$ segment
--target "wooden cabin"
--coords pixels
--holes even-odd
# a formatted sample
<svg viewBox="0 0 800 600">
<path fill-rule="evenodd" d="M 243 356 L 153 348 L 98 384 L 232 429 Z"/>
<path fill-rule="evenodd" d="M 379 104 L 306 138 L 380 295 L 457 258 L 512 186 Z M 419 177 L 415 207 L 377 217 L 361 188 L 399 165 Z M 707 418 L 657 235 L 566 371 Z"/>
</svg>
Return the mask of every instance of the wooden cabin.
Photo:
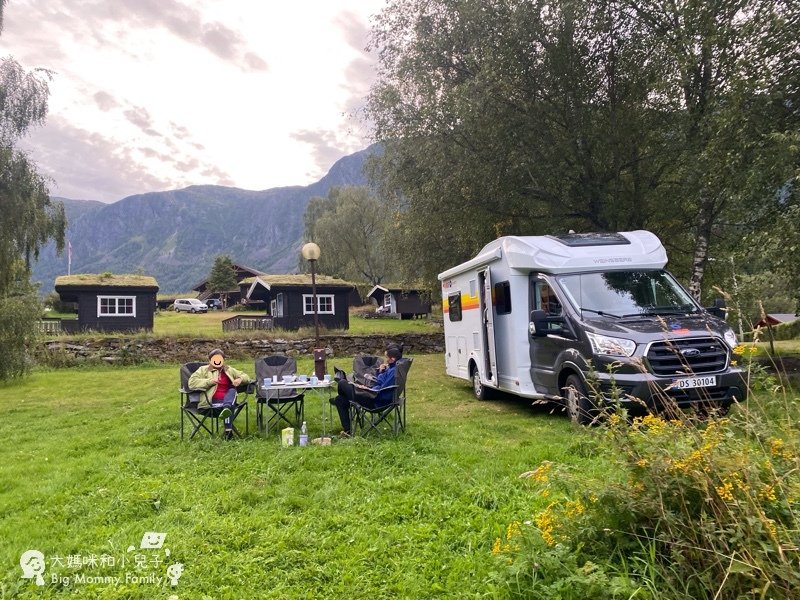
<svg viewBox="0 0 800 600">
<path fill-rule="evenodd" d="M 272 317 L 273 327 L 291 330 L 295 330 L 305 326 L 314 326 L 314 308 L 311 274 L 280 274 L 278 275 L 262 275 L 240 281 L 241 296 L 247 300 L 248 304 L 262 302 L 266 304 L 266 314 Z M 319 325 L 328 329 L 349 329 L 349 298 L 353 285 L 342 280 L 323 275 L 316 275 L 316 288 Z"/>
<path fill-rule="evenodd" d="M 62 302 L 77 303 L 78 321 L 62 321 L 62 328 L 66 331 L 76 330 L 121 331 L 152 330 L 156 303 L 156 297 L 159 287 L 154 277 L 139 275 L 116 275 L 106 273 L 102 274 L 81 274 L 57 277 L 55 281 L 55 290 L 59 295 Z"/>
<path fill-rule="evenodd" d="M 418 316 L 428 316 L 431 312 L 431 301 L 422 299 L 422 293 L 418 290 L 405 288 L 398 286 L 386 285 L 375 285 L 366 296 L 377 303 L 377 312 L 387 315 L 398 315 L 405 320 Z"/>
</svg>

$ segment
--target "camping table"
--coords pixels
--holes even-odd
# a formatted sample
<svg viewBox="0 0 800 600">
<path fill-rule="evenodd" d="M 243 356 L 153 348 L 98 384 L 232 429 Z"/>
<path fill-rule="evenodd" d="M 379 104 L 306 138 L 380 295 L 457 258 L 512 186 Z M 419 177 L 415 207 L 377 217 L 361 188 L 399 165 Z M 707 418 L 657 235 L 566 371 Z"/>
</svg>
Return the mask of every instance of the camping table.
<svg viewBox="0 0 800 600">
<path fill-rule="evenodd" d="M 259 385 L 260 389 L 266 392 L 287 389 L 313 391 L 318 392 L 322 400 L 322 437 L 326 437 L 326 426 L 325 405 L 328 404 L 328 412 L 330 416 L 330 404 L 326 401 L 330 399 L 335 382 L 332 380 L 327 381 L 323 380 L 317 382 L 316 384 L 312 384 L 310 380 L 304 382 L 296 380 L 292 382 L 272 382 L 265 386 L 263 380 Z M 328 390 L 327 399 L 322 392 Z"/>
</svg>

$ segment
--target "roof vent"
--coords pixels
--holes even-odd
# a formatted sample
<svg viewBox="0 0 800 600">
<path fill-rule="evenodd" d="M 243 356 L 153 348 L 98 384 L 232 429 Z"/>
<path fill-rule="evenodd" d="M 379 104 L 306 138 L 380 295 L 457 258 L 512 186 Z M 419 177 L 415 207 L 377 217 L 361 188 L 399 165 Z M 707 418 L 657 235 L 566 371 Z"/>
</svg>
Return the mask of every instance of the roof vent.
<svg viewBox="0 0 800 600">
<path fill-rule="evenodd" d="M 569 247 L 605 246 L 616 245 L 627 245 L 631 242 L 625 237 L 618 233 L 583 233 L 581 234 L 573 233 L 558 235 L 550 235 L 546 236 L 559 242 Z"/>
</svg>

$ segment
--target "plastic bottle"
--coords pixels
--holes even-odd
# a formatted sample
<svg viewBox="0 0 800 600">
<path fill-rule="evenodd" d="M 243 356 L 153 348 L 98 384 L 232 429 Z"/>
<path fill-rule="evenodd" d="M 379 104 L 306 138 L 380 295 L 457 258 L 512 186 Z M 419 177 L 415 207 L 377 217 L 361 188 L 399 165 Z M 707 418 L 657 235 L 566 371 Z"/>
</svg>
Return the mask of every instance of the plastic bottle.
<svg viewBox="0 0 800 600">
<path fill-rule="evenodd" d="M 300 433 L 299 438 L 299 446 L 308 446 L 308 441 L 307 426 L 305 421 L 303 421 L 302 424 Z"/>
</svg>

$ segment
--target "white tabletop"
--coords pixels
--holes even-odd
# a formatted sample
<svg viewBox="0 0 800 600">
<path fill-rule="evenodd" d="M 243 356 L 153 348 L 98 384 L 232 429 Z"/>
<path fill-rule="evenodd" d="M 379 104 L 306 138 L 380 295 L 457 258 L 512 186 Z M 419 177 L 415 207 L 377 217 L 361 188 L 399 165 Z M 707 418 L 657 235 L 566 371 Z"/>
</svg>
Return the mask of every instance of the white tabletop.
<svg viewBox="0 0 800 600">
<path fill-rule="evenodd" d="M 258 387 L 267 391 L 286 389 L 328 389 L 332 387 L 335 381 L 319 381 L 313 384 L 309 380 L 304 382 L 300 381 L 286 382 L 273 382 L 266 386 L 261 382 Z"/>
</svg>

